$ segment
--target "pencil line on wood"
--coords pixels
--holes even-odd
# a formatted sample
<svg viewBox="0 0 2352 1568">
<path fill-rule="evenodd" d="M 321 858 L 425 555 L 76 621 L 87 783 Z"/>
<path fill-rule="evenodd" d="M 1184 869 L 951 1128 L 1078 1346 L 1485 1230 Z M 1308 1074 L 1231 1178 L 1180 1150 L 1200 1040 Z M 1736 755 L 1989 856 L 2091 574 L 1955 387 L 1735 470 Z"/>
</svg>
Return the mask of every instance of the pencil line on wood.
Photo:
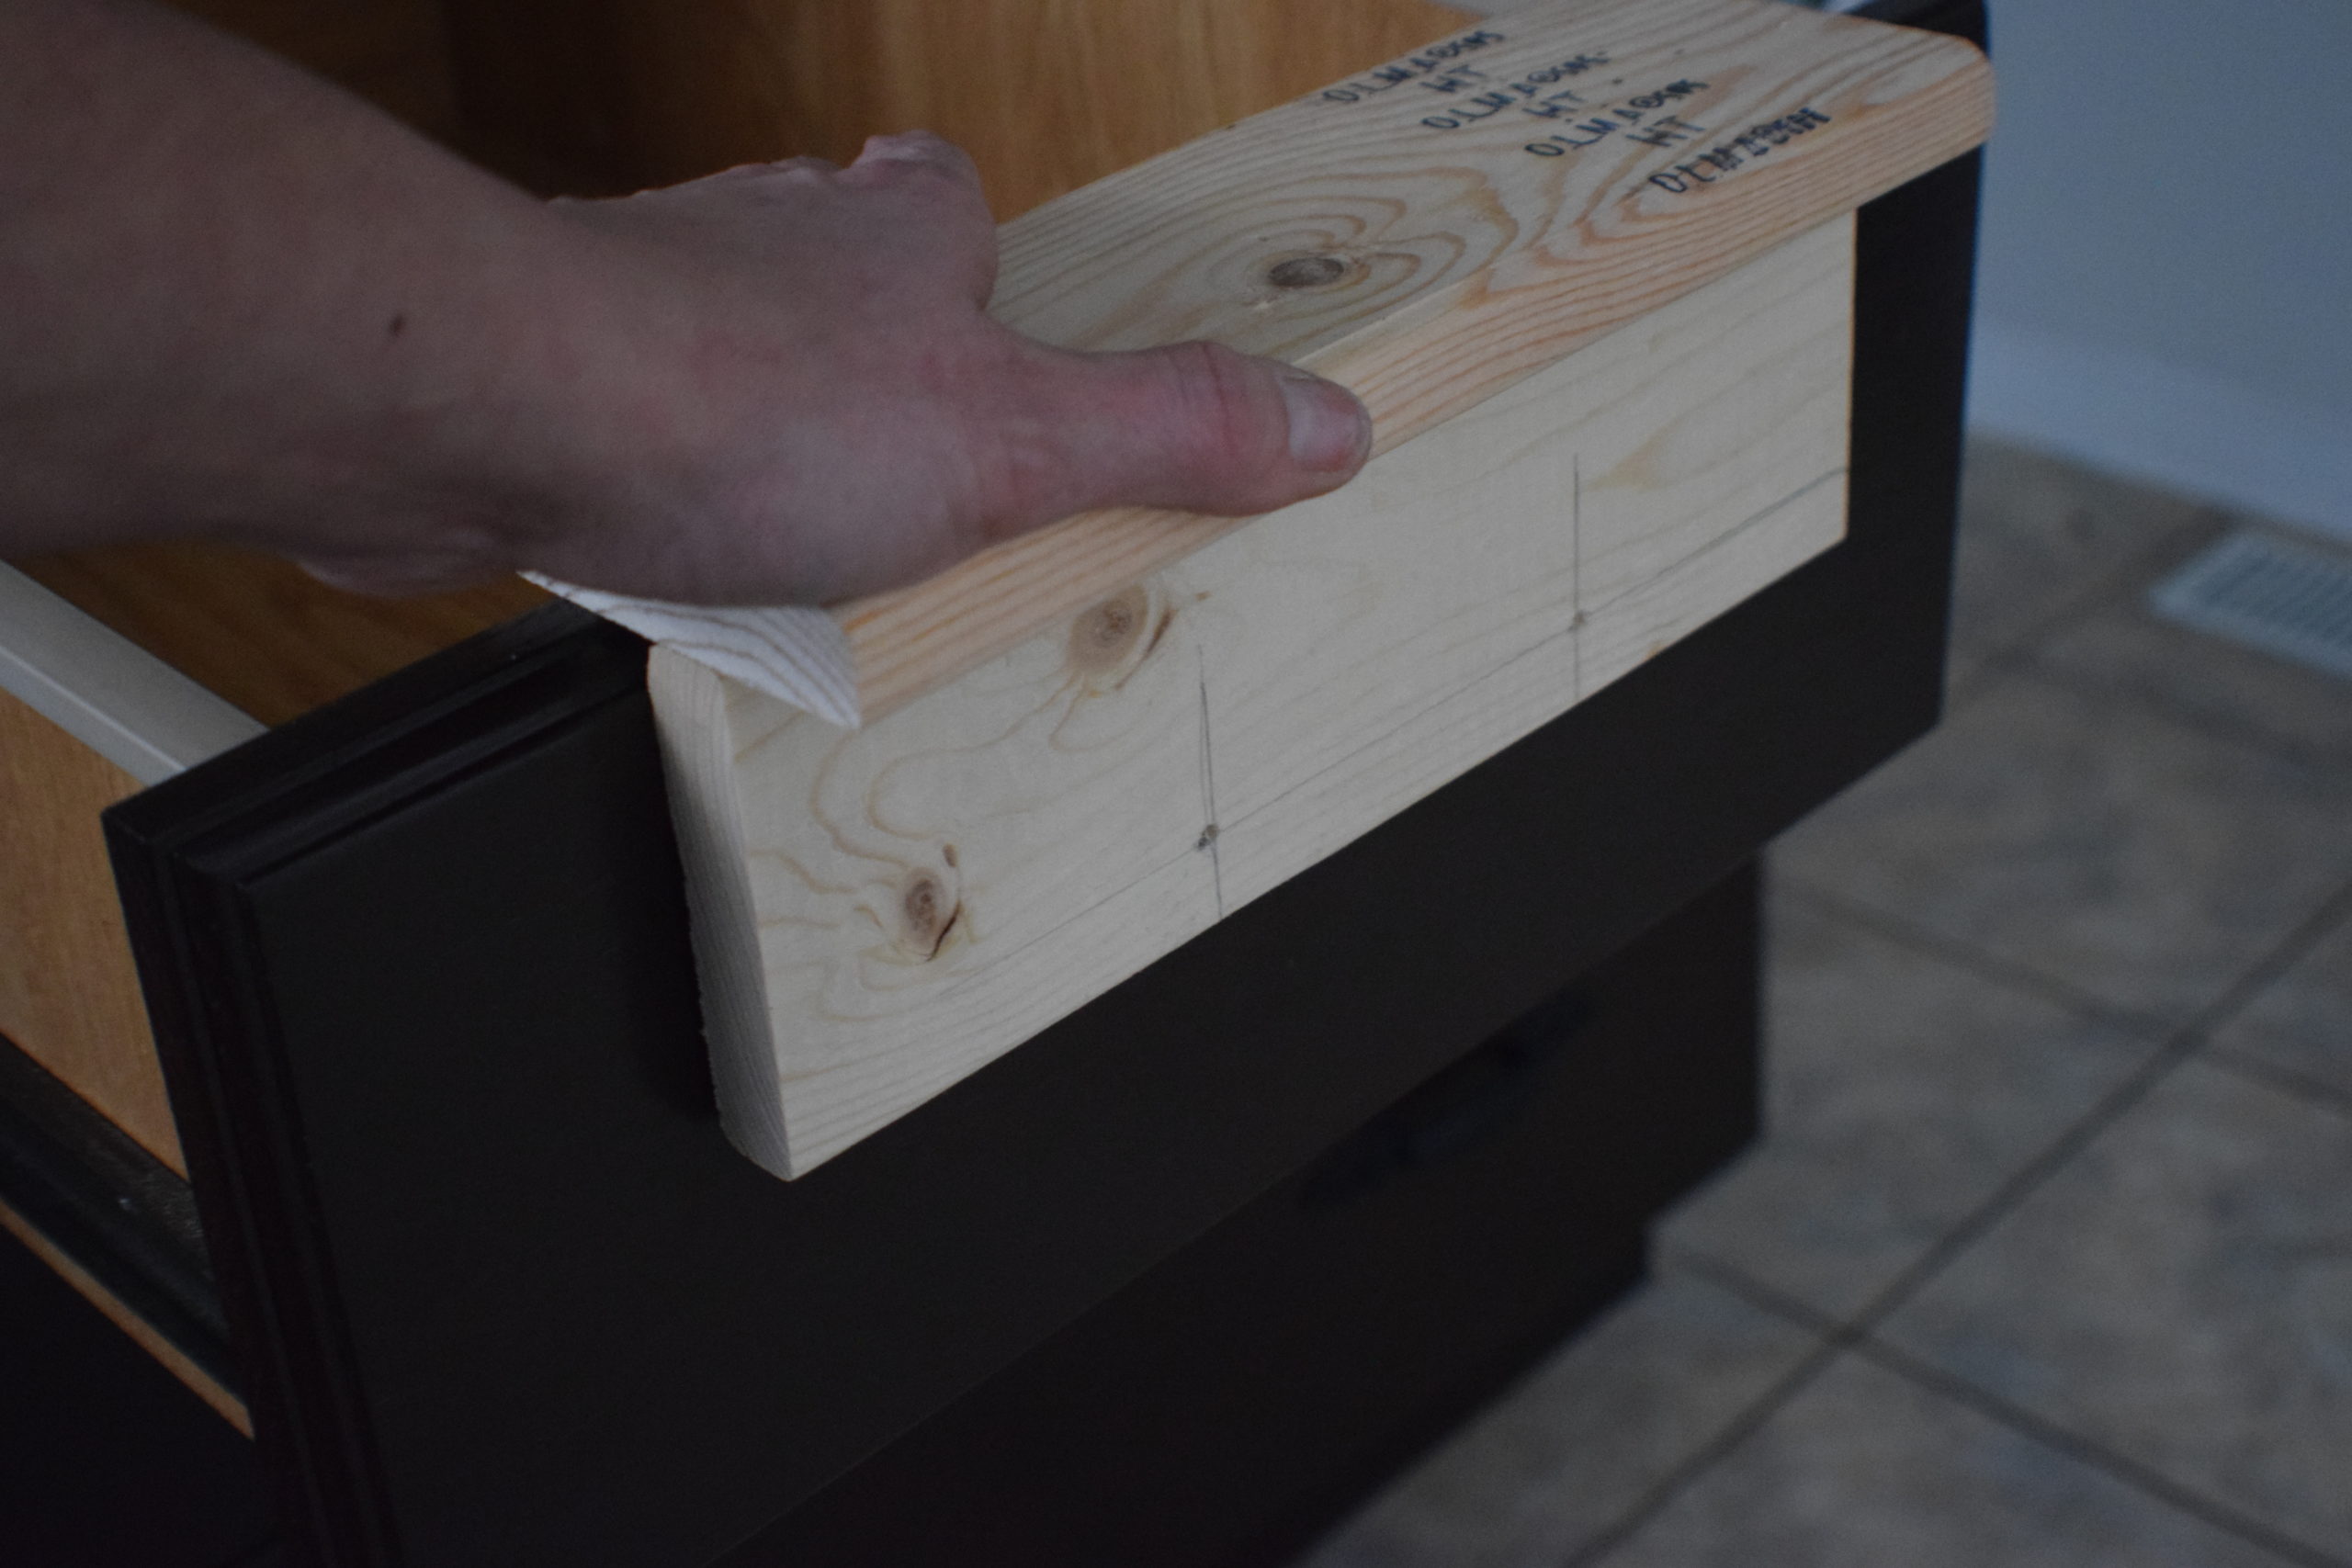
<svg viewBox="0 0 2352 1568">
<path fill-rule="evenodd" d="M 1571 621 L 1571 693 L 1578 703 L 1584 698 L 1582 629 L 1586 615 L 1582 516 L 1581 449 L 1570 449 L 1571 482 L 1571 591 L 1574 611 Z"/>
<path fill-rule="evenodd" d="M 1226 913 L 1218 839 L 1221 832 L 1216 799 L 1210 711 L 1205 669 L 1205 651 L 1196 644 L 1196 657 L 1199 666 L 1200 752 L 1205 823 L 1199 844 L 1208 852 L 1212 868 L 1212 883 L 1217 919 L 1222 920 Z"/>
</svg>

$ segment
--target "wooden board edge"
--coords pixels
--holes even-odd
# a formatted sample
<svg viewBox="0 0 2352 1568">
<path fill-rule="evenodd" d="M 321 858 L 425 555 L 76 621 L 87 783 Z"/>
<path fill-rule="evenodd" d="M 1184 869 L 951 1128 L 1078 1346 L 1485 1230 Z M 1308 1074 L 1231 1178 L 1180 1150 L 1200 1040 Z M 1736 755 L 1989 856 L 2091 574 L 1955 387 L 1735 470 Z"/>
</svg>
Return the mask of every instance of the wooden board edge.
<svg viewBox="0 0 2352 1568">
<path fill-rule="evenodd" d="M 762 799 L 799 809 L 803 787 L 810 790 L 808 809 L 826 795 L 796 772 L 782 784 L 777 774 L 749 772 L 744 759 L 771 742 L 817 744 L 820 723 L 734 686 L 736 703 L 729 705 L 729 682 L 673 650 L 657 650 L 654 701 L 662 727 L 696 927 L 708 1037 L 723 1115 L 742 1102 L 752 1121 L 781 1120 L 783 1133 L 753 1143 L 738 1134 L 737 1145 L 770 1172 L 791 1179 L 825 1163 L 1021 1044 L 1027 1034 L 1004 1034 L 978 1048 L 992 1031 L 968 1015 L 943 1022 L 925 1004 L 923 1032 L 936 1044 L 954 1037 L 956 1055 L 931 1057 L 846 1048 L 831 1027 L 829 1008 L 777 1012 L 767 984 L 770 968 L 820 964 L 826 932 L 777 889 L 796 877 L 831 884 L 846 873 L 807 869 L 828 837 L 844 846 L 855 835 L 848 823 L 827 818 L 808 840 L 777 840 L 775 826 L 759 827 Z M 1654 312 L 1644 330 L 1659 336 L 1719 344 L 1725 311 L 1741 326 L 1754 320 L 1790 321 L 1792 296 L 1819 302 L 1819 328 L 1804 336 L 1825 363 L 1823 386 L 1836 390 L 1835 407 L 1823 403 L 1819 468 L 1806 467 L 1800 482 L 1701 547 L 1613 596 L 1598 600 L 1566 632 L 1582 643 L 1608 629 L 1606 671 L 1575 681 L 1573 701 L 1582 701 L 1845 537 L 1846 528 L 1857 219 L 1849 212 L 1786 239 L 1768 256 Z M 1445 784 L 1459 773 L 1555 716 L 1554 712 L 1510 732 L 1482 733 L 1476 751 L 1449 770 L 1419 770 L 1416 788 L 1373 817 L 1341 812 L 1354 822 L 1349 833 L 1272 874 L 1235 878 L 1229 863 L 1212 924 Z M 1637 337 L 1623 337 L 1611 350 L 1590 345 L 1586 360 L 1568 355 L 1521 388 L 1521 400 L 1530 407 L 1558 409 L 1577 387 L 1612 387 L 1631 398 L 1623 382 L 1627 355 L 1655 356 L 1663 351 Z M 1420 716 L 1384 729 L 1366 748 L 1386 748 L 1419 723 L 1458 709 L 1484 710 L 1490 693 L 1521 678 L 1530 649 L 1521 648 Z M 1182 879 L 1173 862 L 1164 862 L 1119 886 L 1118 897 L 1129 911 L 1173 907 L 1168 878 Z M 1658 602 L 1706 582 L 1730 558 L 1749 562 L 1737 574 L 1738 592 L 1729 597 L 1711 588 L 1668 620 L 1655 615 Z M 837 1072 L 866 1073 L 892 1062 L 922 1062 L 922 1067 L 846 1097 L 827 1086 L 840 1082 Z M 955 709 L 967 687 L 953 684 L 866 734 L 865 740 L 888 735 L 900 719 L 918 721 L 944 703 Z M 752 897 L 742 890 L 747 863 L 763 889 L 769 920 L 787 923 L 783 932 L 752 927 Z M 1266 533 L 1236 536 L 1201 558 L 1204 562 L 1280 535 L 1295 513 L 1268 522 Z M 1189 934 L 1103 975 L 1105 989 L 1190 939 Z M 1099 994 L 1056 985 L 1070 998 L 1059 1012 L 1038 1015 L 1028 1033 L 1038 1032 Z M 1126 624 L 1141 628 L 1158 618 L 1156 585 L 1145 592 Z M 1467 434 L 1476 419 L 1464 419 L 1433 435 L 1426 452 L 1432 461 L 1455 433 Z M 1019 946 L 988 959 L 984 974 L 1023 963 L 1033 950 Z M 1557 440 L 1582 444 L 1593 412 L 1560 424 Z M 969 999 L 987 991 L 976 973 L 952 982 L 948 996 Z M 1294 780 L 1295 790 L 1314 794 L 1330 782 L 1320 772 Z M 1075 633 L 1054 628 L 1039 639 L 1059 649 Z M 1256 827 L 1246 813 L 1224 821 L 1232 845 L 1231 829 Z M 1206 744 L 1207 675 L 1203 673 L 1202 735 Z M 1563 457 L 1556 482 L 1558 494 L 1566 495 L 1567 469 Z M 1348 510 L 1346 493 L 1321 502 L 1326 509 Z M 1106 897 L 1095 909 L 1116 920 L 1118 906 Z M 1712 389 L 1715 359 L 1695 379 Z M 1784 344 L 1763 362 L 1777 367 L 1789 350 Z M 974 679 L 1003 687 L 1001 671 Z M 995 1004 L 975 1001 L 978 1015 L 993 1015 Z M 1482 457 L 1477 471 L 1493 471 L 1494 464 Z M 1593 364 L 1593 355 L 1613 353 L 1617 357 Z M 1048 682 L 1067 677 L 1058 663 Z M 857 739 L 835 737 L 842 745 L 855 746 Z M 859 798 L 862 783 L 842 798 Z M 954 883 L 953 869 L 935 874 Z M 1617 632 L 1619 625 L 1647 630 Z M 1742 452 L 1764 450 L 1751 442 Z M 850 778 L 867 777 L 853 766 Z M 1811 308 L 1795 319 L 1812 320 Z"/>
<path fill-rule="evenodd" d="M 760 1167 L 784 1178 L 797 1176 L 783 1106 L 758 939 L 758 916 L 749 875 L 746 838 L 732 781 L 735 746 L 729 711 L 729 679 L 688 655 L 658 644 L 650 650 L 647 673 L 678 850 L 684 870 L 687 908 L 707 1044 L 723 1130 L 738 1149 Z"/>
<path fill-rule="evenodd" d="M 111 1322 L 245 1438 L 253 1438 L 253 1425 L 247 1406 L 111 1292 L 92 1275 L 8 1205 L 0 1201 L 0 1225 L 62 1279 Z"/>
<path fill-rule="evenodd" d="M 11 690 L 0 689 L 0 1034 L 164 1165 L 184 1177 L 187 1168 L 108 871 L 100 822 L 104 811 L 141 790 L 138 779 Z"/>
<path fill-rule="evenodd" d="M 859 709 L 870 720 L 951 680 L 1063 619 L 1080 613 L 1251 520 L 1125 507 L 1076 516 L 994 547 L 919 583 L 834 606 L 854 660 Z M 1894 152 L 1854 160 L 1830 195 L 1776 227 L 1733 226 L 1673 292 L 1678 298 L 1747 263 L 1792 236 L 1840 216 L 1983 144 L 1992 132 L 1994 99 L 1991 70 L 1982 51 L 1963 39 L 1834 13 L 1822 18 L 1844 28 L 1914 34 L 1920 57 L 1947 56 L 1945 74 L 1905 101 L 1917 133 Z M 1559 352 L 1539 362 L 1518 364 L 1502 355 L 1491 378 L 1437 405 L 1386 391 L 1441 324 L 1413 318 L 1394 333 L 1368 329 L 1300 362 L 1358 389 L 1374 412 L 1376 453 L 1392 450 L 1555 360 L 1640 318 L 1626 312 L 1560 341 Z M 1644 312 L 1666 300 L 1645 300 Z"/>
</svg>

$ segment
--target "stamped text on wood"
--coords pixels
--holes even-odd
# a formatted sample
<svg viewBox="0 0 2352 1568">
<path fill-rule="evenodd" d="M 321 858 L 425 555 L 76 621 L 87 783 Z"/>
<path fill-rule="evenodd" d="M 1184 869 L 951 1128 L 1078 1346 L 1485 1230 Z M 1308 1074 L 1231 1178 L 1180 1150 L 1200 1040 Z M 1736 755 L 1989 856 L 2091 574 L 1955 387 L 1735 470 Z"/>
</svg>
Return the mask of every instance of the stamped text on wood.
<svg viewBox="0 0 2352 1568">
<path fill-rule="evenodd" d="M 1501 17 L 1060 197 L 1003 227 L 1004 265 L 992 311 L 1013 327 L 1069 347 L 1114 350 L 1201 337 L 1302 365 L 1350 385 L 1374 410 L 1380 451 L 1398 446 L 1593 339 L 1981 142 L 1990 128 L 1990 77 L 1981 55 L 1961 40 L 1758 0 L 1572 0 Z M 1004 545 L 922 584 L 841 607 L 865 713 L 876 716 L 1234 527 L 1233 520 L 1137 511 L 1090 514 Z"/>
</svg>

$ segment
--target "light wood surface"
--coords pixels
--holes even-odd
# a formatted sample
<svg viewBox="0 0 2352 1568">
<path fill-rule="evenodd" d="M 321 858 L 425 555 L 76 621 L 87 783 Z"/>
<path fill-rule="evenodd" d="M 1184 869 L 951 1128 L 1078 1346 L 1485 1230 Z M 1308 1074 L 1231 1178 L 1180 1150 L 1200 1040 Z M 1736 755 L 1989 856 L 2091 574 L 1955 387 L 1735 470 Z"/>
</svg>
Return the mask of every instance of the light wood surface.
<svg viewBox="0 0 2352 1568">
<path fill-rule="evenodd" d="M 0 1229 L 5 1229 L 61 1276 L 130 1338 L 184 1382 L 195 1393 L 246 1438 L 254 1436 L 250 1416 L 244 1403 L 200 1368 L 13 1209 L 0 1202 Z"/>
<path fill-rule="evenodd" d="M 1013 212 L 1459 26 L 1461 14 L 1420 0 L 981 0 L 945 7 L 897 0 L 638 0 L 587 11 L 560 0 L 473 0 L 442 17 L 429 0 L 179 0 L 181 7 L 371 97 L 415 125 L 544 188 L 592 192 L 684 178 L 738 163 L 809 152 L 846 158 L 872 132 L 925 125 L 967 142 L 980 164 L 1000 212 Z M 544 594 L 519 580 L 465 593 L 407 601 L 368 600 L 326 588 L 279 560 L 210 545 L 175 545 L 94 550 L 16 562 L 28 575 L 267 724 L 277 724 L 542 602 Z M 472 123 L 460 125 L 448 85 L 452 47 Z"/>
<path fill-rule="evenodd" d="M 1311 96 L 1084 189 L 1007 226 L 1001 315 L 1059 342 L 1104 347 L 1204 334 L 1306 363 L 1353 384 L 1375 408 L 1385 448 L 1585 340 L 1981 137 L 1989 100 L 1980 57 L 1956 41 L 1751 0 L 1592 0 L 1498 18 L 1453 34 L 1503 38 L 1454 56 L 1506 85 L 1581 53 L 1607 53 L 1609 69 L 1716 85 L 1663 107 L 1729 134 L 1808 106 L 1835 117 L 1710 186 L 1677 196 L 1646 182 L 1690 149 L 1645 147 L 1614 132 L 1604 146 L 1547 160 L 1521 151 L 1528 131 L 1567 123 L 1511 110 L 1453 131 L 1421 126 L 1427 107 L 1465 100 L 1423 87 L 1428 72 L 1349 104 Z M 1452 15 L 1421 3 L 1193 0 L 1138 9 L 1140 38 L 1112 22 L 1125 7 L 1030 0 L 978 28 L 958 7 L 896 17 L 888 0 L 776 0 L 763 6 L 680 6 L 629 24 L 650 29 L 635 93 L 667 114 L 718 117 L 793 61 L 838 62 L 822 89 L 917 111 L 963 102 L 972 118 L 941 121 L 1005 169 L 1048 168 L 1055 186 L 1202 124 Z M 519 581 L 470 594 L 396 604 L 336 593 L 280 562 L 214 547 L 186 545 L 94 551 L 17 563 L 31 576 L 265 722 L 280 722 L 537 603 L 538 592 Z M 1074 613 L 1235 525 L 1178 513 L 1081 517 L 991 552 L 924 584 L 839 609 L 864 711 L 876 715 Z M 287 2 L 252 7 L 246 30 L 333 61 L 334 50 L 297 36 L 312 8 Z M 1282 261 L 1329 255 L 1351 270 L 1334 285 L 1283 290 L 1266 278 Z M 1060 62 L 1062 73 L 1014 69 L 988 51 L 1018 49 Z M 694 61 L 711 65 L 708 90 L 684 94 L 677 72 Z M 1607 107 L 1591 71 L 1555 83 Z M 391 5 L 368 13 L 393 37 L 409 11 Z M 1090 115 L 1111 118 L 1081 135 L 1067 128 Z"/>
<path fill-rule="evenodd" d="M 1358 69 L 1375 64 L 1461 25 L 1461 14 L 1420 0 L 759 0 L 732 7 L 679 6 L 671 0 L 638 0 L 627 8 L 633 37 L 662 36 L 675 52 L 640 54 L 667 73 L 640 86 L 643 173 L 666 179 L 797 151 L 847 162 L 874 132 L 924 127 L 962 143 L 979 164 L 994 210 L 1007 218 Z M 845 72 L 844 59 L 871 62 Z"/>
<path fill-rule="evenodd" d="M 374 599 L 327 587 L 289 563 L 247 551 L 203 543 L 117 547 L 26 558 L 13 563 L 25 574 L 265 724 L 275 726 L 546 601 L 543 592 L 517 578 L 462 592 L 404 600 Z"/>
<path fill-rule="evenodd" d="M 143 1006 L 99 825 L 99 812 L 141 787 L 138 782 L 6 692 L 0 692 L 0 1032 L 175 1171 L 187 1171 Z"/>
<path fill-rule="evenodd" d="M 804 1173 L 1564 710 L 1841 536 L 1850 348 L 1851 220 L 1843 218 L 1606 336 L 1372 466 L 1352 487 L 1233 532 L 856 731 L 843 731 L 666 651 L 656 651 L 652 686 L 672 767 L 721 1107 L 739 1145 L 779 1175 Z"/>
<path fill-rule="evenodd" d="M 464 102 L 477 130 L 501 145 L 530 148 L 547 168 L 569 167 L 605 186 L 668 184 L 737 164 L 807 153 L 847 162 L 869 134 L 925 127 L 963 143 L 979 163 L 994 210 L 1003 218 L 1350 73 L 1377 63 L 1462 24 L 1461 13 L 1419 0 L 623 0 L 588 11 L 565 0 L 469 0 L 450 12 Z"/>
<path fill-rule="evenodd" d="M 1311 367 L 1351 386 L 1374 412 L 1378 450 L 1390 450 L 1616 327 L 1979 143 L 1990 130 L 1991 81 L 1981 54 L 1961 40 L 1759 0 L 1567 0 L 1484 23 L 1392 70 L 1398 85 L 1371 93 L 1377 75 L 1286 105 L 1072 193 L 1002 227 L 1003 271 L 992 310 L 1008 323 L 1065 346 L 1110 349 L 1204 337 Z M 879 715 L 1209 542 L 1237 523 L 1186 514 L 1125 510 L 1084 515 L 1012 541 L 918 585 L 840 607 L 865 713 Z M 1440 130 L 1476 99 L 1475 89 L 1509 101 L 1483 118 Z M 1580 95 L 1568 118 L 1528 112 L 1561 90 Z M 1453 65 L 1483 73 L 1450 94 L 1426 85 Z M 1547 157 L 1528 149 L 1561 135 L 1593 141 Z M 1603 63 L 1558 75 L 1577 59 Z"/>
</svg>

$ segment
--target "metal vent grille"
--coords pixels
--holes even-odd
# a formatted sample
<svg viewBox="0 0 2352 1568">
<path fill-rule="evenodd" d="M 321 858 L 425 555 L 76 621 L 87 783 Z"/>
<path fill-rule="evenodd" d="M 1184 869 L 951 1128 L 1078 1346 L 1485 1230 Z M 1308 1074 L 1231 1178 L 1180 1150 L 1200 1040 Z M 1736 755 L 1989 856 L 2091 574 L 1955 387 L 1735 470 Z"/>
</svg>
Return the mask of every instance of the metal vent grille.
<svg viewBox="0 0 2352 1568">
<path fill-rule="evenodd" d="M 2152 590 L 2149 603 L 2157 615 L 2198 630 L 2352 680 L 2352 560 L 2253 533 L 2238 533 L 2209 547 Z"/>
</svg>

